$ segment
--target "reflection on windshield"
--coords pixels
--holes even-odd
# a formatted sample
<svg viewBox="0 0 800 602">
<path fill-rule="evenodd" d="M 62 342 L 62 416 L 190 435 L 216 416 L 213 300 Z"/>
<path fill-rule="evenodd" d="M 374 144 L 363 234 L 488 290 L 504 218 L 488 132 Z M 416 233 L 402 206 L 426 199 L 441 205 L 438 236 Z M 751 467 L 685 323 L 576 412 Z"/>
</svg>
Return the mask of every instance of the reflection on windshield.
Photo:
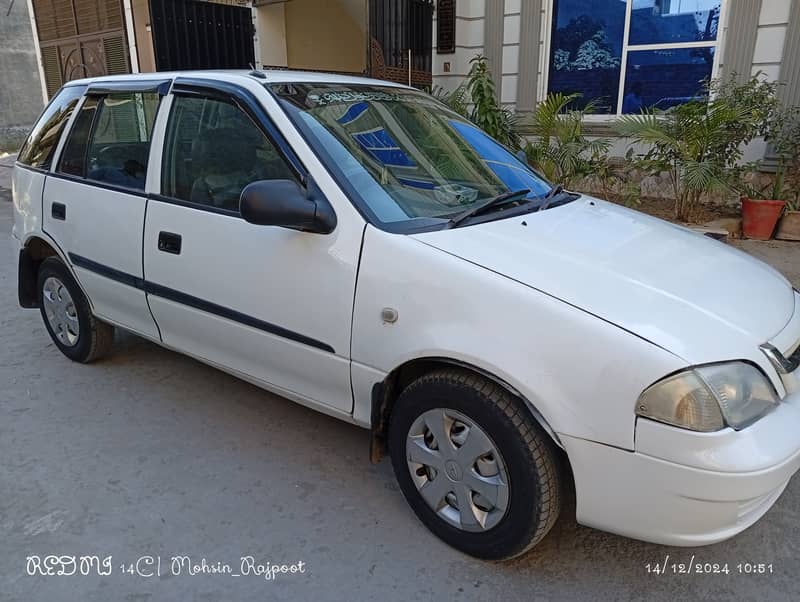
<svg viewBox="0 0 800 602">
<path fill-rule="evenodd" d="M 460 213 L 482 201 L 513 190 L 530 189 L 529 197 L 541 197 L 550 187 L 511 153 L 481 131 L 423 93 L 401 88 L 363 85 L 340 85 L 283 84 L 272 86 L 272 90 L 296 125 L 328 163 L 328 167 L 345 177 L 360 204 L 379 222 L 398 222 L 423 218 L 445 218 Z"/>
</svg>

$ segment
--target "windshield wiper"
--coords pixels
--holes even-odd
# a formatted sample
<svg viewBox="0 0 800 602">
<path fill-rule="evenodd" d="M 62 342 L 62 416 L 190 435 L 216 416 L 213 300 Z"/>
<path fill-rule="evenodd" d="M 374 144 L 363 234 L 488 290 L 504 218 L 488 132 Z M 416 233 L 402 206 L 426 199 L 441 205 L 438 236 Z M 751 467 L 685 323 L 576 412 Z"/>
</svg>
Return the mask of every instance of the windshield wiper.
<svg viewBox="0 0 800 602">
<path fill-rule="evenodd" d="M 455 227 L 470 218 L 480 214 L 493 207 L 514 201 L 519 199 L 530 193 L 530 189 L 521 189 L 519 190 L 507 192 L 496 196 L 476 205 L 450 219 L 449 223 L 449 227 Z"/>
<path fill-rule="evenodd" d="M 570 194 L 564 188 L 561 184 L 557 184 L 552 187 L 544 197 L 542 197 L 542 203 L 537 207 L 536 211 L 546 210 L 556 198 L 561 196 L 563 194 Z"/>
</svg>

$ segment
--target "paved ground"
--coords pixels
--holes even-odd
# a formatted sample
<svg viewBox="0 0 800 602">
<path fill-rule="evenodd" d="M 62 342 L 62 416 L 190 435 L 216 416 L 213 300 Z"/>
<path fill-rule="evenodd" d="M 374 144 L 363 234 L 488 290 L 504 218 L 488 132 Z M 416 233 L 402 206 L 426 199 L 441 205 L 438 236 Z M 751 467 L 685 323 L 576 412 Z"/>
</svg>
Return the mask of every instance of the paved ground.
<svg viewBox="0 0 800 602">
<path fill-rule="evenodd" d="M 367 433 L 264 392 L 213 369 L 131 336 L 118 335 L 114 357 L 88 367 L 70 363 L 50 344 L 37 312 L 17 308 L 15 262 L 10 247 L 11 205 L 0 198 L 0 584 L 0 600 L 43 601 L 248 600 L 429 600 L 635 599 L 800 600 L 800 477 L 793 480 L 777 504 L 760 523 L 730 542 L 699 549 L 676 549 L 642 543 L 577 526 L 569 507 L 545 541 L 524 559 L 503 565 L 480 562 L 453 551 L 429 534 L 407 507 L 396 486 L 388 461 L 374 467 L 367 462 Z M 303 563 L 303 573 L 281 575 L 270 581 L 258 576 L 169 575 L 169 558 L 186 554 L 195 562 L 227 562 L 238 570 L 241 556 L 253 556 L 256 563 Z M 113 555 L 113 574 L 106 576 L 29 577 L 26 573 L 28 555 Z M 647 564 L 691 560 L 729 564 L 730 575 L 648 575 Z M 119 566 L 149 555 L 162 557 L 161 578 L 124 574 Z M 772 575 L 738 575 L 737 563 L 771 563 Z M 148 574 L 145 560 L 138 567 Z"/>
</svg>

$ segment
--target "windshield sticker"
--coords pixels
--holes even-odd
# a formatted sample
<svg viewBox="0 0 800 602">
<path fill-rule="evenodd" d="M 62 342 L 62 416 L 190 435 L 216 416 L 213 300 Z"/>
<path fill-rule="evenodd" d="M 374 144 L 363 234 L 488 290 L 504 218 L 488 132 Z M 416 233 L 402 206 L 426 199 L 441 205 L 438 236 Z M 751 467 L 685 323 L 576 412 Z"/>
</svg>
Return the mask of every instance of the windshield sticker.
<svg viewBox="0 0 800 602">
<path fill-rule="evenodd" d="M 321 106 L 338 103 L 377 102 L 397 102 L 405 99 L 397 94 L 379 91 L 364 91 L 342 90 L 340 91 L 332 91 L 319 94 L 315 93 L 309 93 L 307 97 L 308 100 L 317 104 L 317 106 Z"/>
</svg>

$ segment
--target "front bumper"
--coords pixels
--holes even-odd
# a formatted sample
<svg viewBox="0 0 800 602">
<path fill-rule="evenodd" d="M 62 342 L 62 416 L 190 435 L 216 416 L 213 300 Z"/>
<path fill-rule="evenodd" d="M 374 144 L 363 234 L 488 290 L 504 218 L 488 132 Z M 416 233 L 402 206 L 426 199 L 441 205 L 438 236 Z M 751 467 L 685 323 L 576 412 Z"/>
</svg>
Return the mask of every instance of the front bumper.
<svg viewBox="0 0 800 602">
<path fill-rule="evenodd" d="M 578 523 L 650 542 L 679 546 L 698 546 L 716 543 L 736 535 L 760 519 L 776 501 L 800 466 L 800 393 L 786 398 L 776 410 L 742 431 L 727 429 L 714 433 L 695 433 L 640 419 L 637 424 L 636 450 L 632 452 L 582 439 L 560 436 L 568 454 L 575 478 Z"/>
</svg>

